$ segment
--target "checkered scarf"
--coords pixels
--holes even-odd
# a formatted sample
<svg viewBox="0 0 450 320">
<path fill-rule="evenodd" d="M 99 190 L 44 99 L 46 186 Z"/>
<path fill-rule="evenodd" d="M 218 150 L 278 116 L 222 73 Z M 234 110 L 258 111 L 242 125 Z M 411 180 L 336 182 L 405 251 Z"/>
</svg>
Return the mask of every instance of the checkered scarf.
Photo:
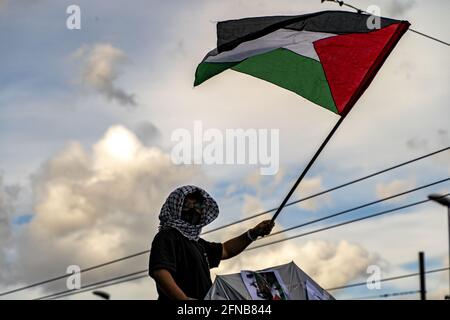
<svg viewBox="0 0 450 320">
<path fill-rule="evenodd" d="M 187 185 L 188 186 L 183 186 L 176 189 L 169 195 L 161 209 L 159 217 L 160 223 L 159 230 L 165 229 L 171 227 L 176 229 L 189 239 L 197 241 L 201 232 L 203 226 L 207 225 L 216 219 L 219 213 L 219 208 L 216 202 L 207 192 L 200 188 L 195 186 Z M 204 207 L 200 223 L 197 225 L 193 225 L 180 219 L 185 196 L 197 190 L 200 191 L 204 199 Z"/>
</svg>

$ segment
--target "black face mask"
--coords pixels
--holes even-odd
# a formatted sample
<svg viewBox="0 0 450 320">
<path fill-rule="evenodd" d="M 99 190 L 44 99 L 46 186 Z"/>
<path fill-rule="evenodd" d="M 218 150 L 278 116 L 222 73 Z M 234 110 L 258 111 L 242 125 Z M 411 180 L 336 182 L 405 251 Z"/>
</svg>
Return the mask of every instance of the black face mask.
<svg viewBox="0 0 450 320">
<path fill-rule="evenodd" d="M 182 220 L 192 225 L 196 225 L 200 223 L 201 221 L 201 214 L 200 214 L 193 208 L 189 208 L 191 209 L 184 210 L 182 211 L 181 216 L 181 220 Z"/>
</svg>

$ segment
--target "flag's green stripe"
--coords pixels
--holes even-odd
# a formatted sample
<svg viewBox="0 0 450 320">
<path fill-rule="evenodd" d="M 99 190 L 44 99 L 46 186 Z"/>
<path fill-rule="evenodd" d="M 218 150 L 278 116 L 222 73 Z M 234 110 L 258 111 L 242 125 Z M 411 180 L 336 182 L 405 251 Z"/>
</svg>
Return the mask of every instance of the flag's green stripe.
<svg viewBox="0 0 450 320">
<path fill-rule="evenodd" d="M 319 105 L 333 112 L 338 113 L 332 97 L 330 89 L 322 67 L 319 61 L 299 55 L 289 50 L 282 48 L 248 58 L 240 62 L 218 63 L 214 63 L 202 62 L 197 68 L 194 86 L 199 84 L 229 68 L 267 81 L 294 92 Z"/>
<path fill-rule="evenodd" d="M 202 83 L 212 77 L 234 66 L 239 63 L 241 62 L 239 61 L 235 62 L 213 63 L 204 62 L 200 63 L 197 68 L 195 75 L 195 79 L 194 86 L 196 86 Z"/>
<path fill-rule="evenodd" d="M 299 55 L 287 49 L 280 48 L 266 53 L 254 56 L 243 61 L 231 69 L 245 73 L 272 83 L 294 92 L 315 103 L 333 112 L 338 113 L 325 75 L 321 64 L 319 61 Z"/>
</svg>

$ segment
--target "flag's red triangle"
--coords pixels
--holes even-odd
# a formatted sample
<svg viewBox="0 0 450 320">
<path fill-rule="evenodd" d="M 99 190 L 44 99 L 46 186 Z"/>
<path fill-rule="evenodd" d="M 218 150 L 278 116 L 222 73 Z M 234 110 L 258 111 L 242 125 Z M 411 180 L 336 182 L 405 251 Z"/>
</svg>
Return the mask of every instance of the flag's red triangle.
<svg viewBox="0 0 450 320">
<path fill-rule="evenodd" d="M 400 22 L 381 29 L 366 33 L 355 33 L 331 37 L 314 42 L 314 46 L 321 62 L 331 90 L 339 114 L 346 114 L 366 89 L 385 60 L 397 42 L 409 26 L 409 22 Z"/>
</svg>

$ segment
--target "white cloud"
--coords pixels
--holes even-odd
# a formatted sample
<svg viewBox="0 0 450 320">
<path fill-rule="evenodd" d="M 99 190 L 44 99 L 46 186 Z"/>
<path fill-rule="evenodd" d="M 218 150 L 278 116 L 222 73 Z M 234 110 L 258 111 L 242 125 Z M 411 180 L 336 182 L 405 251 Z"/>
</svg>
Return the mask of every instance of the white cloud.
<svg viewBox="0 0 450 320">
<path fill-rule="evenodd" d="M 253 171 L 245 177 L 245 184 L 253 189 L 256 193 L 258 197 L 266 197 L 272 194 L 276 189 L 283 181 L 284 175 L 285 177 L 285 172 L 284 168 L 279 168 L 276 174 L 271 176 L 262 176 L 259 169 Z"/>
<path fill-rule="evenodd" d="M 259 171 L 255 170 L 256 171 L 253 171 L 246 177 L 245 182 L 247 185 L 252 187 L 255 189 L 259 189 L 259 188 L 262 178 L 261 173 L 260 175 Z"/>
<path fill-rule="evenodd" d="M 126 56 L 123 51 L 109 44 L 97 44 L 93 46 L 83 46 L 76 50 L 72 55 L 73 58 L 77 60 L 81 60 L 83 65 L 82 72 L 82 79 L 84 83 L 90 86 L 109 100 L 116 102 L 123 106 L 135 106 L 136 103 L 134 95 L 126 92 L 115 83 L 119 75 L 118 70 L 119 66 L 126 61 Z"/>
<path fill-rule="evenodd" d="M 371 252 L 377 252 L 393 266 L 398 266 L 409 263 L 417 260 L 417 251 L 424 251 L 428 257 L 443 257 L 447 251 L 447 224 L 445 210 L 440 206 L 427 203 L 416 207 L 415 209 L 408 209 L 400 211 L 377 218 L 369 219 L 308 236 L 308 239 L 315 240 L 322 240 L 335 242 L 341 239 L 346 239 L 347 241 L 357 243 Z M 387 275 L 390 270 L 383 270 Z"/>
<path fill-rule="evenodd" d="M 231 184 L 226 188 L 225 193 L 225 197 L 230 197 L 231 195 L 237 191 L 237 189 L 236 185 L 232 184 Z"/>
<path fill-rule="evenodd" d="M 381 182 L 376 184 L 375 188 L 376 194 L 379 199 L 384 198 L 403 192 L 413 188 L 416 186 L 414 179 L 404 179 L 406 180 L 397 179 L 393 180 L 393 181 L 386 183 Z M 401 197 L 395 198 L 388 201 L 402 201 Z"/>
<path fill-rule="evenodd" d="M 262 204 L 258 198 L 251 195 L 245 194 L 244 195 L 244 201 L 242 209 L 242 212 L 244 216 L 248 216 L 264 211 L 264 208 Z"/>
<path fill-rule="evenodd" d="M 149 248 L 152 239 L 157 230 L 159 209 L 167 196 L 177 185 L 200 182 L 202 174 L 192 167 L 176 166 L 172 164 L 169 155 L 156 148 L 144 147 L 134 134 L 123 126 L 112 126 L 98 142 L 88 151 L 79 143 L 73 142 L 42 166 L 38 173 L 33 176 L 33 184 L 35 200 L 33 219 L 27 224 L 23 226 L 15 239 L 15 259 L 9 263 L 3 261 L 1 266 L 2 274 L 5 285 L 34 282 L 65 273 L 68 265 L 76 264 L 83 268 L 114 259 Z M 100 270 L 83 274 L 82 284 L 145 269 L 147 265 L 147 254 Z M 63 281 L 51 285 L 52 290 L 64 290 Z M 15 272 L 7 272 L 8 266 L 13 268 Z"/>
<path fill-rule="evenodd" d="M 277 173 L 274 178 L 274 187 L 278 186 L 283 180 L 284 176 L 285 176 L 285 172 L 284 168 L 279 168 L 278 172 Z"/>
<path fill-rule="evenodd" d="M 299 198 L 304 198 L 308 196 L 324 190 L 324 186 L 323 186 L 321 177 L 313 177 L 315 178 L 304 179 L 297 188 L 296 193 Z M 325 205 L 330 203 L 331 199 L 330 195 L 326 194 L 327 195 L 320 196 L 307 200 L 301 202 L 296 205 L 303 209 L 310 211 L 317 211 Z"/>
</svg>

